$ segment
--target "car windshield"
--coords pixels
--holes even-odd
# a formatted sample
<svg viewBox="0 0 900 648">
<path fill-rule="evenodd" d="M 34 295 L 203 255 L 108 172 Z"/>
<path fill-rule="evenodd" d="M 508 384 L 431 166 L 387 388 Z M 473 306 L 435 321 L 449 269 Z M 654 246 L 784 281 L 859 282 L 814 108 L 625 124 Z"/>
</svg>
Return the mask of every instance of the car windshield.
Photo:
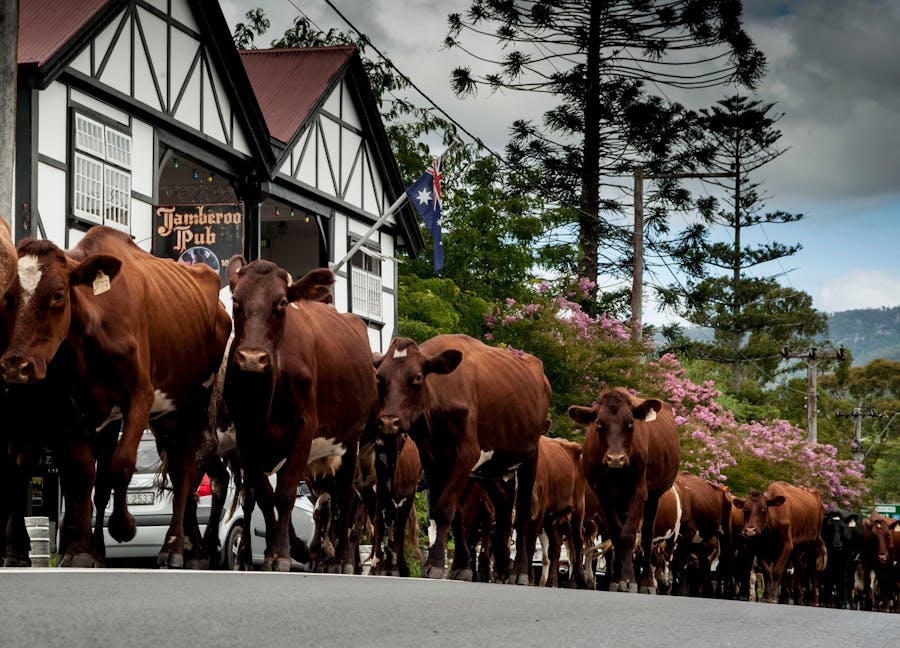
<svg viewBox="0 0 900 648">
<path fill-rule="evenodd" d="M 142 473 L 152 473 L 157 471 L 160 462 L 160 458 L 157 449 L 155 440 L 152 436 L 148 437 L 144 436 L 141 440 L 138 446 L 135 472 Z"/>
</svg>

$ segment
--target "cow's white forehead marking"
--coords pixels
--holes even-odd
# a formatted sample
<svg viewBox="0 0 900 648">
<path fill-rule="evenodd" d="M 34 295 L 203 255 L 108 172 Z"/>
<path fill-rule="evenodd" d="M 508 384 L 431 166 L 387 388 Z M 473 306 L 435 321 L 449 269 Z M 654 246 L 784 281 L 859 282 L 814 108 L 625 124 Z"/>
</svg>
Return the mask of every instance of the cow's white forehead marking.
<svg viewBox="0 0 900 648">
<path fill-rule="evenodd" d="M 19 281 L 23 294 L 23 301 L 26 305 L 31 299 L 42 277 L 42 267 L 36 255 L 26 255 L 18 260 L 18 273 Z"/>
<path fill-rule="evenodd" d="M 396 349 L 393 355 L 394 360 L 395 359 L 401 359 L 407 357 L 407 350 L 405 349 L 399 350 L 401 349 Z"/>
</svg>

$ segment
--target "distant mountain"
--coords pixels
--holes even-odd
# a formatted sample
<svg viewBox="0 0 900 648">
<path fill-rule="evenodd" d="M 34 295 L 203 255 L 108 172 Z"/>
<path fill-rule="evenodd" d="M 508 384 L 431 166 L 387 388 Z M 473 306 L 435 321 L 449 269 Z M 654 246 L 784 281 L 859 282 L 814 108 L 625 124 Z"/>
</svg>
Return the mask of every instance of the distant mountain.
<svg viewBox="0 0 900 648">
<path fill-rule="evenodd" d="M 860 309 L 832 313 L 828 318 L 829 333 L 828 338 L 836 347 L 842 344 L 853 353 L 853 366 L 862 366 L 877 358 L 900 361 L 900 307 L 888 308 L 884 307 L 879 309 Z M 691 340 L 709 342 L 713 337 L 713 329 L 698 327 L 685 327 L 685 333 Z M 661 343 L 663 339 L 659 334 L 657 341 Z"/>
<path fill-rule="evenodd" d="M 853 366 L 862 366 L 877 358 L 900 361 L 900 307 L 874 309 L 862 309 L 838 312 L 829 315 L 829 339 L 836 345 L 842 344 L 853 352 Z"/>
</svg>

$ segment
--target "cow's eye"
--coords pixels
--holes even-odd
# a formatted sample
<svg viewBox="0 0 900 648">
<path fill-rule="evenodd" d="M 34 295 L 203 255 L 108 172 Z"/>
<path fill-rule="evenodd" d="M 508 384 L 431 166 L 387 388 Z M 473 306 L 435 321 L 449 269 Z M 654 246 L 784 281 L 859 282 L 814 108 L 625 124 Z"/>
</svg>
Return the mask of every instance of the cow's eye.
<svg viewBox="0 0 900 648">
<path fill-rule="evenodd" d="M 421 385 L 424 381 L 424 376 L 420 371 L 413 379 L 412 384 L 415 385 Z"/>
<path fill-rule="evenodd" d="M 57 291 L 54 296 L 54 303 L 59 304 L 63 302 L 64 298 L 64 293 L 61 291 Z"/>
<path fill-rule="evenodd" d="M 286 309 L 288 305 L 288 300 L 284 296 L 279 302 L 277 308 L 279 312 L 286 310 Z"/>
</svg>

